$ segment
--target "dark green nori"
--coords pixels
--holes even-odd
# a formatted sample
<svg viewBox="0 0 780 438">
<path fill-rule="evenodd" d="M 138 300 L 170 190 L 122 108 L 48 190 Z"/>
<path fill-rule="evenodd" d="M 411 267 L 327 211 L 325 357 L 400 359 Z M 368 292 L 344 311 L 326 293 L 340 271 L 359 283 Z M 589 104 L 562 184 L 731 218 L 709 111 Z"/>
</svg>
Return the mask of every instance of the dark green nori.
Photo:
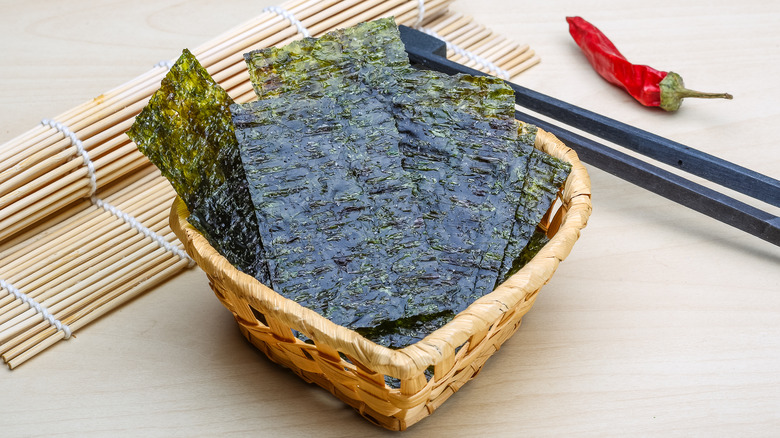
<svg viewBox="0 0 780 438">
<path fill-rule="evenodd" d="M 411 68 L 396 26 L 392 19 L 383 19 L 327 34 L 317 39 L 304 39 L 284 47 L 259 50 L 245 55 L 255 90 L 260 98 L 290 93 L 316 98 L 324 96 L 334 97 L 351 92 L 372 93 L 392 111 L 401 134 L 401 148 L 404 168 L 413 173 L 418 192 L 427 194 L 418 198 L 425 212 L 430 244 L 439 251 L 439 261 L 449 265 L 443 271 L 449 273 L 443 281 L 455 290 L 446 304 L 453 310 L 463 310 L 473 299 L 490 291 L 495 284 L 512 224 L 505 218 L 512 217 L 514 210 L 497 198 L 504 196 L 513 163 L 509 164 L 511 141 L 517 137 L 511 89 L 498 79 L 460 75 L 452 77 L 440 73 L 419 71 Z"/>
<path fill-rule="evenodd" d="M 455 312 L 448 310 L 436 313 L 431 313 L 416 317 L 404 318 L 391 321 L 385 321 L 372 327 L 365 327 L 357 328 L 355 331 L 376 343 L 393 348 L 401 348 L 413 344 L 442 326 L 454 318 Z"/>
<path fill-rule="evenodd" d="M 436 72 L 416 71 L 407 75 L 403 83 L 407 90 L 392 96 L 393 109 L 402 139 L 403 166 L 415 176 L 420 194 L 419 201 L 426 212 L 425 220 L 430 242 L 439 252 L 439 259 L 448 271 L 458 273 L 451 278 L 459 283 L 458 292 L 451 297 L 456 313 L 478 298 L 494 289 L 512 227 L 511 219 L 518 196 L 515 190 L 524 176 L 517 169 L 525 167 L 525 162 L 515 157 L 514 150 L 517 128 L 514 120 L 510 89 L 499 80 L 464 76 L 447 76 Z"/>
<path fill-rule="evenodd" d="M 435 311 L 447 292 L 439 283 L 438 264 L 425 241 L 422 214 L 413 199 L 411 181 L 400 165 L 397 133 L 393 119 L 381 103 L 367 95 L 345 94 L 336 99 L 326 97 L 315 100 L 284 96 L 231 107 L 252 196 L 266 249 L 273 283 L 279 293 L 319 312 L 338 324 L 350 327 L 374 326 L 382 321 L 411 317 Z"/>
<path fill-rule="evenodd" d="M 252 51 L 244 55 L 248 68 L 251 81 L 258 98 L 274 97 L 289 93 L 314 98 L 326 96 L 334 97 L 345 93 L 387 90 L 392 90 L 399 75 L 393 72 L 404 73 L 411 69 L 397 26 L 392 18 L 385 18 L 330 32 L 318 38 L 305 38 L 281 47 L 273 47 Z"/>
<path fill-rule="evenodd" d="M 521 197 L 517 205 L 511 236 L 504 252 L 504 257 L 500 276 L 496 286 L 504 281 L 524 265 L 523 260 L 516 260 L 528 245 L 534 236 L 537 226 L 556 199 L 559 189 L 565 182 L 571 170 L 571 164 L 557 159 L 533 147 L 537 128 L 532 125 L 521 123 L 516 149 L 517 153 L 527 155 L 527 166 L 523 171 L 525 176 L 520 193 Z"/>
<path fill-rule="evenodd" d="M 519 204 L 537 207 L 544 203 L 537 183 L 526 180 L 526 170 L 538 168 L 536 152 L 515 145 L 522 142 L 533 144 L 536 131 L 524 130 L 519 137 L 514 119 L 514 101 L 511 89 L 498 79 L 460 75 L 453 77 L 433 72 L 417 71 L 411 68 L 393 19 L 382 19 L 313 38 L 301 40 L 284 47 L 259 50 L 245 55 L 254 88 L 259 98 L 291 94 L 313 98 L 336 97 L 345 93 L 371 94 L 384 103 L 392 113 L 401 135 L 402 166 L 412 174 L 420 208 L 425 212 L 425 227 L 430 245 L 438 251 L 438 259 L 443 265 L 441 282 L 454 290 L 437 310 L 459 312 L 477 298 L 492 290 L 512 270 L 513 262 L 530 238 L 534 229 L 545 212 L 526 213 L 516 208 Z M 402 321 L 384 321 L 383 327 L 404 327 Z M 439 325 L 447 319 L 433 319 Z M 377 331 L 366 329 L 367 336 Z"/>
<path fill-rule="evenodd" d="M 267 283 L 268 277 L 255 218 L 233 128 L 229 106 L 233 101 L 221 87 L 215 82 L 192 54 L 186 48 L 163 80 L 160 89 L 153 94 L 148 104 L 136 118 L 128 134 L 138 147 L 172 184 L 190 212 L 188 221 L 206 237 L 211 245 L 227 258 L 235 267 Z"/>
<path fill-rule="evenodd" d="M 532 235 L 528 243 L 514 259 L 511 267 L 502 280 L 503 282 L 504 280 L 518 271 L 535 257 L 536 255 L 550 240 L 544 231 L 536 230 Z"/>
</svg>

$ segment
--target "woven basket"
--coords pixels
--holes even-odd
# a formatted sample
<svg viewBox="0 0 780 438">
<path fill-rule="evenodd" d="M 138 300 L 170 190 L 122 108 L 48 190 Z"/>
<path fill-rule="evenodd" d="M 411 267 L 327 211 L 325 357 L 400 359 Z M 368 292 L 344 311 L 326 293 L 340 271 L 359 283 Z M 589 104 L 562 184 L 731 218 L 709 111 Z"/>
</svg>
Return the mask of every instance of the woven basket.
<svg viewBox="0 0 780 438">
<path fill-rule="evenodd" d="M 527 265 L 492 292 L 476 301 L 446 325 L 416 344 L 397 350 L 382 347 L 298 304 L 283 297 L 250 276 L 239 271 L 209 245 L 206 239 L 187 222 L 188 213 L 183 203 L 177 198 L 171 210 L 171 227 L 202 270 L 206 272 L 216 296 L 234 314 L 243 335 L 273 361 L 289 368 L 306 381 L 316 383 L 352 407 L 371 422 L 391 430 L 403 430 L 429 415 L 464 384 L 477 375 L 484 363 L 519 327 L 522 316 L 530 309 L 541 287 L 550 280 L 559 263 L 569 254 L 591 212 L 589 177 L 574 152 L 552 135 L 540 130 L 536 143 L 537 148 L 573 164 L 573 169 L 559 197 L 541 225 L 552 238 Z M 300 331 L 315 343 L 306 343 L 295 337 L 292 330 Z M 400 380 L 400 388 L 386 385 L 385 375 Z"/>
</svg>

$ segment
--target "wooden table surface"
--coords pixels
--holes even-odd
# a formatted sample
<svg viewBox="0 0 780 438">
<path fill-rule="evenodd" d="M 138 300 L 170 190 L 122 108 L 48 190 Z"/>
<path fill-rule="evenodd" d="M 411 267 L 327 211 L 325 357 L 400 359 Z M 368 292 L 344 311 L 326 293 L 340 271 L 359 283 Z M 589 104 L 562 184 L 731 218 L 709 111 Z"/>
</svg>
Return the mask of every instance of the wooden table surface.
<svg viewBox="0 0 780 438">
<path fill-rule="evenodd" d="M 436 413 L 403 433 L 408 437 L 533 436 L 777 436 L 780 432 L 780 249 L 591 167 L 594 212 L 574 250 L 542 292 L 521 328 L 487 363 L 481 374 L 446 402 Z M 391 435 L 364 420 L 327 393 L 268 361 L 244 340 L 230 314 L 216 300 L 200 270 L 192 269 L 138 298 L 12 371 L 0 369 L 0 436 L 273 436 L 362 437 Z M 451 6 L 514 40 L 532 45 L 543 62 L 516 79 L 525 86 L 675 140 L 780 179 L 780 7 L 776 2 L 749 0 L 745 2 L 661 1 L 632 6 L 617 0 L 530 3 L 507 0 L 459 0 Z M 2 0 L 0 19 L 0 143 L 146 71 L 155 62 L 177 56 L 183 47 L 194 47 L 256 15 L 276 1 L 145 0 L 133 2 Z M 688 100 L 675 115 L 645 108 L 595 74 L 567 33 L 566 15 L 580 15 L 599 26 L 631 60 L 682 74 L 690 88 L 733 93 L 734 101 Z M 776 214 L 779 210 L 753 203 Z"/>
</svg>

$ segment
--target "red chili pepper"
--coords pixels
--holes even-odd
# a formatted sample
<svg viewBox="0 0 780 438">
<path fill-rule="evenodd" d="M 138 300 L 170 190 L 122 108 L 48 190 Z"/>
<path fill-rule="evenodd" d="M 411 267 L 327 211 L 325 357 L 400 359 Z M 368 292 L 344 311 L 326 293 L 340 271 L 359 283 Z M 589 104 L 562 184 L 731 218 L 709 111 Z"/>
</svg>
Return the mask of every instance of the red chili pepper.
<svg viewBox="0 0 780 438">
<path fill-rule="evenodd" d="M 660 71 L 646 65 L 638 65 L 630 63 L 618 50 L 610 40 L 596 27 L 580 17 L 567 17 L 570 33 L 593 67 L 607 81 L 624 89 L 644 106 L 659 107 L 667 111 L 676 111 L 681 105 L 683 98 L 689 97 L 704 98 L 719 98 L 732 99 L 732 95 L 725 93 L 704 93 L 686 89 L 682 79 L 677 73 Z"/>
</svg>

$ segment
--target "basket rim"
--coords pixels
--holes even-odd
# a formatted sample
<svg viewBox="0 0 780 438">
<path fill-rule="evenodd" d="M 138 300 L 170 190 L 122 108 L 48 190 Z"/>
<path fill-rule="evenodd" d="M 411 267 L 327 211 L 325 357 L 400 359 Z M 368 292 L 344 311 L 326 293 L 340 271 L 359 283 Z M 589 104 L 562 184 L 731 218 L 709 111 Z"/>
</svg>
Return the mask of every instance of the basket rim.
<svg viewBox="0 0 780 438">
<path fill-rule="evenodd" d="M 376 344 L 352 330 L 337 324 L 312 310 L 282 296 L 253 277 L 238 270 L 211 246 L 206 239 L 187 220 L 189 212 L 179 197 L 175 197 L 170 214 L 170 227 L 202 270 L 224 282 L 232 290 L 244 291 L 242 296 L 252 305 L 290 327 L 303 332 L 318 345 L 325 343 L 331 348 L 343 353 L 378 372 L 401 379 L 413 378 L 446 357 L 451 357 L 457 347 L 462 345 L 473 335 L 495 323 L 504 314 L 520 304 L 533 299 L 540 288 L 550 280 L 560 262 L 568 256 L 581 231 L 586 225 L 592 209 L 590 180 L 587 171 L 578 158 L 576 152 L 566 146 L 551 133 L 538 129 L 535 148 L 572 164 L 572 170 L 564 186 L 562 200 L 565 209 L 559 229 L 531 261 L 491 292 L 478 299 L 448 323 L 416 343 L 401 349 L 392 349 Z"/>
</svg>

